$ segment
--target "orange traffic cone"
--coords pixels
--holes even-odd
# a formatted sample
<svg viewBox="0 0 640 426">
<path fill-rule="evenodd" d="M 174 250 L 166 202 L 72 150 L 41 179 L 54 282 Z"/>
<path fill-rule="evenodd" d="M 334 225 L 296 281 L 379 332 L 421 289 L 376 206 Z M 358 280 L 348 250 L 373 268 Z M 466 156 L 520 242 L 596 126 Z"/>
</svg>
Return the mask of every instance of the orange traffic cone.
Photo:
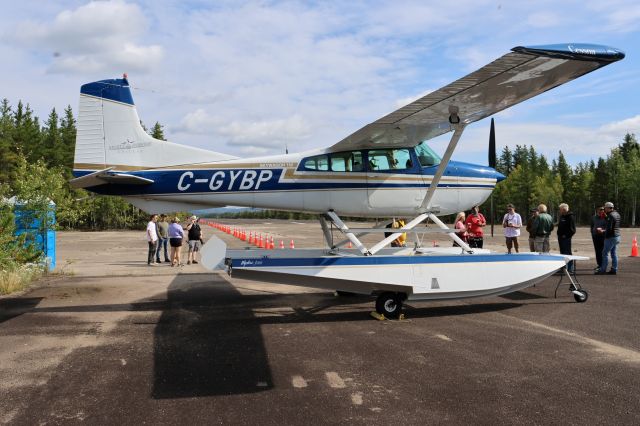
<svg viewBox="0 0 640 426">
<path fill-rule="evenodd" d="M 353 247 L 352 243 L 350 240 L 348 244 L 347 243 L 347 248 L 350 249 Z"/>
<path fill-rule="evenodd" d="M 272 235 L 270 241 L 269 249 L 273 250 L 275 247 L 274 242 L 274 238 Z"/>
<path fill-rule="evenodd" d="M 632 244 L 631 257 L 638 257 L 638 250 L 637 239 L 637 235 L 635 235 L 633 239 Z"/>
<path fill-rule="evenodd" d="M 281 239 L 279 246 L 280 249 L 284 249 L 285 248 L 284 243 L 283 239 L 282 241 Z"/>
<path fill-rule="evenodd" d="M 295 246 L 294 241 L 295 240 L 291 239 L 289 247 L 291 249 L 295 249 Z"/>
</svg>

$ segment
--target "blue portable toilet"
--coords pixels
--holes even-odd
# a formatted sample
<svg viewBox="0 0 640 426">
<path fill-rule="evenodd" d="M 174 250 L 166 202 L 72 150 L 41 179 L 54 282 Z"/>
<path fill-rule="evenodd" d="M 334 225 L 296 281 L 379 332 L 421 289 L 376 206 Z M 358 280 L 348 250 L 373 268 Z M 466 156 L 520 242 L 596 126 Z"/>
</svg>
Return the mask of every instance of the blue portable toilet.
<svg viewBox="0 0 640 426">
<path fill-rule="evenodd" d="M 29 243 L 33 243 L 44 255 L 46 264 L 49 271 L 52 271 L 56 265 L 56 236 L 55 225 L 56 221 L 55 210 L 56 206 L 54 202 L 49 199 L 49 207 L 47 211 L 46 224 L 41 223 L 43 218 L 34 216 L 26 207 L 24 203 L 18 201 L 13 197 L 7 201 L 14 206 L 15 224 L 16 228 L 15 235 L 29 234 L 27 236 Z"/>
</svg>

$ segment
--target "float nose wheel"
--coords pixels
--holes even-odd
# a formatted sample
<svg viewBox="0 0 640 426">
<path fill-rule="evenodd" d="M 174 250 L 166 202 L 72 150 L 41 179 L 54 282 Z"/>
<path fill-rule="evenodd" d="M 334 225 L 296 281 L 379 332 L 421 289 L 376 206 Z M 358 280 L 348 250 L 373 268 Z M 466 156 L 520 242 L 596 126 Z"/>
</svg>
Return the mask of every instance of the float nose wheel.
<svg viewBox="0 0 640 426">
<path fill-rule="evenodd" d="M 586 302 L 588 298 L 588 294 L 586 290 L 581 289 L 577 289 L 572 291 L 574 298 L 578 303 L 582 303 Z"/>
<path fill-rule="evenodd" d="M 384 317 L 392 319 L 399 319 L 401 312 L 403 303 L 406 297 L 403 293 L 398 293 L 386 292 L 379 295 L 376 301 L 376 312 L 381 315 L 384 315 Z"/>
</svg>

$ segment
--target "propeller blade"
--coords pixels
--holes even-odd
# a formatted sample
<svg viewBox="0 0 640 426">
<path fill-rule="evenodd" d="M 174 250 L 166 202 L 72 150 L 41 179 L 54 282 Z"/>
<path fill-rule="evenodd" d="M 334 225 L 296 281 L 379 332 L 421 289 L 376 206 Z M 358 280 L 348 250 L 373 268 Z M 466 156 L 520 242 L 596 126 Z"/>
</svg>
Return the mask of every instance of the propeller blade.
<svg viewBox="0 0 640 426">
<path fill-rule="evenodd" d="M 491 123 L 489 139 L 488 166 L 495 169 L 496 165 L 496 154 L 495 135 L 495 131 L 494 120 L 492 117 Z"/>
</svg>

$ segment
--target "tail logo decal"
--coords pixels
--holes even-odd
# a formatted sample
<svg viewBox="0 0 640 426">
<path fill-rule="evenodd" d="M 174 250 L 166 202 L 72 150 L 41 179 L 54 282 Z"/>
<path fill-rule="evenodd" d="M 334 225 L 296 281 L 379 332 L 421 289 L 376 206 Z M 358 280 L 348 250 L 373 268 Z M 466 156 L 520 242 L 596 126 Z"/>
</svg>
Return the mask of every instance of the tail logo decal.
<svg viewBox="0 0 640 426">
<path fill-rule="evenodd" d="M 151 141 L 141 142 L 136 142 L 135 140 L 131 140 L 130 141 L 128 137 L 124 142 L 115 145 L 111 145 L 108 147 L 110 151 L 122 151 L 143 148 L 151 145 Z"/>
</svg>

